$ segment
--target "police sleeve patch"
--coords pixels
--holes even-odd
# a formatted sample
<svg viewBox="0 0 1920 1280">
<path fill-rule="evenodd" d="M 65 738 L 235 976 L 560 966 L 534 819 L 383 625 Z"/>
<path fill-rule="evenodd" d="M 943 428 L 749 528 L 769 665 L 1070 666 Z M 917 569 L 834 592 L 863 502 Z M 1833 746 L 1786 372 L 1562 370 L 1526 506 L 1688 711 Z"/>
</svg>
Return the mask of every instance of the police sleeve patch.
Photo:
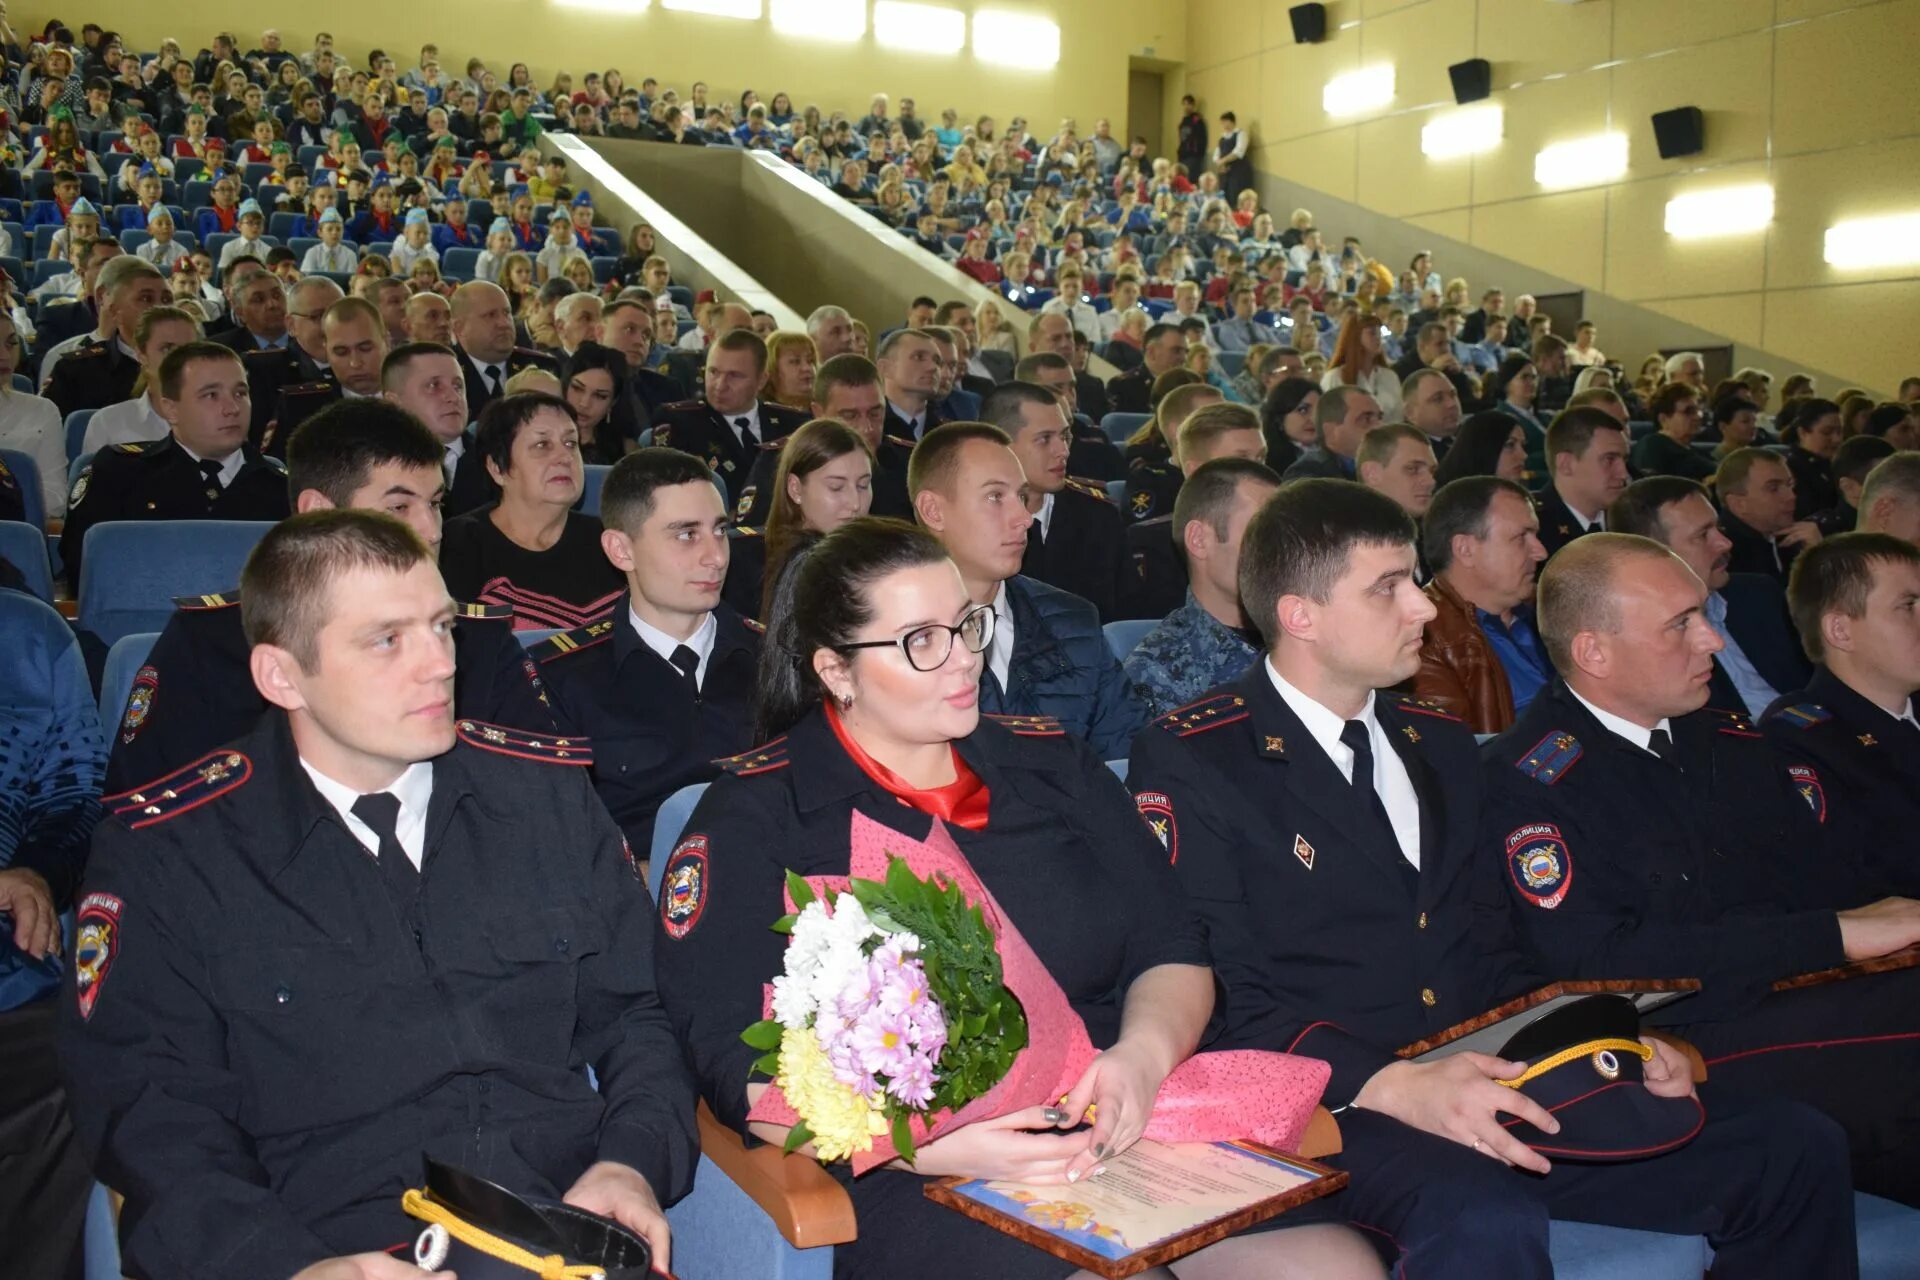
<svg viewBox="0 0 1920 1280">
<path fill-rule="evenodd" d="M 1818 823 L 1824 825 L 1827 818 L 1827 802 L 1822 784 L 1815 769 L 1807 766 L 1795 765 L 1788 768 L 1787 772 L 1796 792 L 1807 805 Z"/>
<path fill-rule="evenodd" d="M 696 833 L 682 838 L 670 855 L 661 881 L 660 910 L 663 928 L 671 939 L 684 939 L 698 923 L 707 901 L 708 857 L 708 837 Z"/>
<path fill-rule="evenodd" d="M 736 520 L 743 520 L 752 509 L 757 493 L 757 486 L 751 484 L 744 486 L 736 503 L 734 515 Z"/>
<path fill-rule="evenodd" d="M 1151 515 L 1154 509 L 1154 496 L 1151 490 L 1142 490 L 1134 492 L 1129 499 L 1131 514 L 1137 520 Z"/>
<path fill-rule="evenodd" d="M 1168 852 L 1170 864 L 1177 863 L 1178 855 L 1177 825 L 1170 797 L 1157 791 L 1146 791 L 1137 794 L 1135 800 L 1137 809 L 1151 832 Z"/>
<path fill-rule="evenodd" d="M 157 694 L 158 674 L 154 667 L 147 665 L 141 668 L 134 679 L 124 712 L 120 738 L 124 744 L 132 744 L 151 711 Z"/>
<path fill-rule="evenodd" d="M 79 1013 L 84 1020 L 89 1020 L 118 950 L 118 930 L 123 907 L 123 901 L 113 894 L 95 892 L 85 896 L 77 913 L 74 956 L 76 998 Z"/>
<path fill-rule="evenodd" d="M 1563 903 L 1570 888 L 1573 872 L 1568 846 L 1558 827 L 1552 824 L 1536 823 L 1517 828 L 1506 839 L 1506 860 L 1513 883 L 1521 895 L 1542 909 L 1553 910 Z"/>
</svg>

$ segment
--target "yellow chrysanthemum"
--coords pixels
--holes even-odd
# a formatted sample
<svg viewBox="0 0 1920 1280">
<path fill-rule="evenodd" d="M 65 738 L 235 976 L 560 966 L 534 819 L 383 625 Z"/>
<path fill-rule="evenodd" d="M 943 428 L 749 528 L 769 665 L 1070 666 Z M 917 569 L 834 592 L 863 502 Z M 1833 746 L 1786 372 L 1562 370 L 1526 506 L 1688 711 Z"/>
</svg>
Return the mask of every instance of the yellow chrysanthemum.
<svg viewBox="0 0 1920 1280">
<path fill-rule="evenodd" d="M 889 1126 L 883 1114 L 833 1076 L 832 1066 L 811 1029 L 788 1029 L 783 1032 L 779 1054 L 779 1084 L 787 1100 L 812 1131 L 818 1158 L 827 1162 L 845 1158 L 855 1151 L 871 1151 L 874 1137 L 886 1134 Z"/>
</svg>

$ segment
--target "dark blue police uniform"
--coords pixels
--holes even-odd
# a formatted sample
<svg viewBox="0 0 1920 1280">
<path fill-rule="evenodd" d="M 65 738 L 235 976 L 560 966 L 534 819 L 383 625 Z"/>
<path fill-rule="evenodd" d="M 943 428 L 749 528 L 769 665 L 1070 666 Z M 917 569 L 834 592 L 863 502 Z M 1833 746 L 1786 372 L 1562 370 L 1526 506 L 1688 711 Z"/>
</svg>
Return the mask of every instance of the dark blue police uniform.
<svg viewBox="0 0 1920 1280">
<path fill-rule="evenodd" d="M 915 840 L 926 838 L 934 819 L 902 802 L 868 776 L 841 745 L 822 711 L 814 711 L 783 737 L 730 761 L 697 806 L 663 874 L 685 890 L 661 920 L 657 950 L 661 990 L 707 1101 L 724 1124 L 746 1133 L 746 1089 L 756 1052 L 739 1041 L 740 1031 L 762 1015 L 762 985 L 781 972 L 785 938 L 767 927 L 783 913 L 784 874 L 846 875 L 851 814 L 858 812 Z M 953 747 L 989 790 L 986 828 L 948 827 L 958 847 L 1064 989 L 1098 1048 L 1115 1042 L 1126 986 L 1158 964 L 1207 964 L 1205 939 L 1152 841 L 1132 814 L 1124 788 L 1092 754 L 1045 717 L 983 717 L 975 731 Z M 837 1164 L 860 1218 L 859 1240 L 836 1250 L 835 1273 L 840 1279 L 913 1275 L 923 1280 L 1068 1276 L 1075 1267 L 925 1200 L 918 1175 L 882 1168 L 853 1181 Z"/>
<path fill-rule="evenodd" d="M 136 676 L 111 747 L 105 789 L 120 792 L 175 770 L 249 731 L 269 705 L 259 694 L 248 667 L 250 650 L 241 623 L 240 592 L 175 598 L 175 610 Z M 498 606 L 455 604 L 455 712 L 462 717 L 544 734 L 557 728 L 538 671 L 512 631 L 512 610 Z"/>
<path fill-rule="evenodd" d="M 1159 516 L 1170 516 L 1184 479 L 1181 469 L 1172 462 L 1170 452 L 1164 443 L 1155 440 L 1126 448 L 1125 456 L 1128 469 L 1122 511 L 1124 518 L 1131 523 Z"/>
<path fill-rule="evenodd" d="M 593 775 L 597 792 L 641 858 L 651 846 L 654 817 L 661 803 L 681 787 L 712 779 L 719 771 L 713 760 L 745 749 L 752 741 L 755 676 L 762 630 L 724 604 L 715 609 L 716 635 L 701 685 L 696 691 L 681 672 L 647 645 L 631 623 L 631 597 L 624 594 L 605 619 L 542 641 L 531 653 L 552 695 L 560 723 L 568 732 L 591 738 L 594 751 Z"/>
<path fill-rule="evenodd" d="M 687 400 L 664 406 L 655 417 L 652 445 L 674 448 L 703 459 L 725 486 L 729 510 L 735 509 L 760 450 L 758 445 L 786 437 L 809 419 L 804 412 L 765 400 L 758 401 L 755 414 L 746 415 L 755 440 L 751 446 L 743 442 L 731 419 L 702 400 Z"/>
<path fill-rule="evenodd" d="M 1774 993 L 1773 982 L 1845 963 L 1836 910 L 1865 904 L 1867 893 L 1852 860 L 1829 851 L 1837 832 L 1832 795 L 1808 794 L 1747 718 L 1709 708 L 1671 720 L 1672 762 L 1610 731 L 1558 680 L 1482 753 L 1488 799 L 1481 825 L 1480 856 L 1495 866 L 1534 962 L 1552 977 L 1699 978 L 1704 990 L 1652 1015 L 1702 1050 L 1717 1093 L 1791 1097 L 1818 1106 L 1848 1130 L 1858 1188 L 1920 1205 L 1920 998 L 1920 969 Z"/>
<path fill-rule="evenodd" d="M 645 1176 L 664 1205 L 687 1192 L 696 1158 L 692 1088 L 654 987 L 651 901 L 617 830 L 594 797 L 581 744 L 462 720 L 457 745 L 433 760 L 422 864 L 409 902 L 304 773 L 285 716 L 268 716 L 247 736 L 136 792 L 110 797 L 78 909 L 79 936 L 61 1043 L 77 1129 L 101 1178 L 127 1196 L 120 1232 L 129 1274 L 243 1280 L 290 1275 L 323 1257 L 390 1248 L 418 1231 L 399 1208 L 402 1191 L 421 1182 L 424 1155 L 463 1168 L 524 1194 L 558 1198 L 596 1160 L 624 1163 Z"/>
<path fill-rule="evenodd" d="M 1830 846 L 1835 856 L 1853 862 L 1853 874 L 1869 896 L 1920 896 L 1920 849 L 1914 842 L 1920 826 L 1920 726 L 1885 711 L 1822 667 L 1803 690 L 1783 695 L 1764 715 L 1760 726 L 1777 752 L 1786 760 L 1795 786 L 1810 803 L 1828 812 L 1839 836 Z"/>
<path fill-rule="evenodd" d="M 1383 813 L 1371 810 L 1275 688 L 1263 661 L 1207 698 L 1154 721 L 1137 737 L 1128 772 L 1138 809 L 1164 844 L 1175 874 L 1207 928 L 1217 976 L 1225 989 L 1225 1030 L 1218 1045 L 1294 1052 L 1327 1060 L 1334 1070 L 1323 1102 L 1339 1111 L 1344 1151 L 1327 1162 L 1352 1173 L 1350 1188 L 1296 1214 L 1337 1217 L 1371 1229 L 1389 1242 L 1409 1277 L 1548 1277 L 1548 1217 L 1710 1237 L 1727 1275 L 1854 1275 L 1852 1209 L 1842 1140 L 1831 1122 L 1795 1104 L 1710 1104 L 1711 1119 L 1688 1146 L 1635 1164 L 1560 1163 L 1545 1179 L 1517 1172 L 1471 1148 L 1349 1104 L 1375 1072 L 1397 1060 L 1396 1050 L 1544 983 L 1516 946 L 1493 879 L 1497 867 L 1474 848 L 1480 793 L 1473 739 L 1465 724 L 1424 702 L 1385 692 L 1375 695 L 1374 713 L 1404 766 L 1419 801 L 1420 867 L 1408 861 Z"/>
</svg>

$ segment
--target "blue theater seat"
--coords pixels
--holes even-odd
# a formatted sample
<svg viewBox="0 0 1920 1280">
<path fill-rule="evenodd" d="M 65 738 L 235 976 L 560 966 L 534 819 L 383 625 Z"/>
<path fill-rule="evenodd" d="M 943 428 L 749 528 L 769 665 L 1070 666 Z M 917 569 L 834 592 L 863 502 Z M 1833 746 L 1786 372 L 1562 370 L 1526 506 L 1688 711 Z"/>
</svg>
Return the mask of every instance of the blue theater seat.
<svg viewBox="0 0 1920 1280">
<path fill-rule="evenodd" d="M 0 521 L 0 557 L 20 571 L 25 580 L 28 591 L 50 604 L 54 601 L 54 587 L 46 536 L 39 526 L 17 521 Z"/>
<path fill-rule="evenodd" d="M 174 609 L 174 597 L 230 590 L 237 582 L 247 555 L 272 524 L 268 522 L 203 520 L 111 521 L 92 526 L 85 532 L 85 556 L 79 585 L 76 630 L 94 635 L 106 645 L 135 632 L 161 630 Z"/>
</svg>

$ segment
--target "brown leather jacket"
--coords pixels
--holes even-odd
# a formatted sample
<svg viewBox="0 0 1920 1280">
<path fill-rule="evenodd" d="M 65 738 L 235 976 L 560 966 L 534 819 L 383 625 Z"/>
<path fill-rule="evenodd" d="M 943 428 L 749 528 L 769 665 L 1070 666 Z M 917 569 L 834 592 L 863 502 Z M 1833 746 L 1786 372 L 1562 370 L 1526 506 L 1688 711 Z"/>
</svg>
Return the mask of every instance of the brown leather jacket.
<svg viewBox="0 0 1920 1280">
<path fill-rule="evenodd" d="M 1421 651 L 1421 668 L 1414 681 L 1415 696 L 1432 702 L 1468 722 L 1476 733 L 1498 733 L 1510 727 L 1516 718 L 1510 685 L 1504 670 L 1476 620 L 1474 608 L 1449 587 L 1439 576 L 1423 589 L 1439 612 L 1426 626 Z"/>
</svg>

